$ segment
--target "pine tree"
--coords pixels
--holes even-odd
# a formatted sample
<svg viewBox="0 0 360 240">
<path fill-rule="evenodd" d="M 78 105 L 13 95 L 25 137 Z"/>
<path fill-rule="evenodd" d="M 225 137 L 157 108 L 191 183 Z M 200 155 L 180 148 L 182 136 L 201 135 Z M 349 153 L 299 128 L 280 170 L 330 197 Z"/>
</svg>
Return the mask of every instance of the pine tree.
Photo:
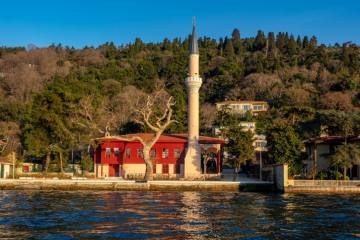
<svg viewBox="0 0 360 240">
<path fill-rule="evenodd" d="M 302 44 L 302 47 L 303 49 L 307 49 L 309 45 L 309 40 L 307 36 L 304 36 Z"/>
<path fill-rule="evenodd" d="M 312 36 L 311 40 L 310 38 L 309 49 L 314 50 L 317 46 L 317 38 L 314 36 Z"/>
<path fill-rule="evenodd" d="M 225 44 L 224 51 L 225 55 L 230 57 L 234 56 L 234 48 L 232 42 L 232 40 L 226 37 L 225 40 Z"/>
<path fill-rule="evenodd" d="M 268 50 L 268 54 L 274 53 L 275 51 L 275 37 L 273 32 L 269 32 L 268 35 L 268 45 L 267 43 Z"/>
<path fill-rule="evenodd" d="M 255 51 L 259 51 L 263 50 L 263 49 L 266 45 L 266 39 L 263 31 L 260 30 L 259 29 L 255 38 L 253 46 L 254 50 Z"/>
<path fill-rule="evenodd" d="M 236 28 L 235 28 L 232 33 L 232 39 L 235 43 L 235 41 L 240 41 L 241 40 L 240 35 L 240 30 Z"/>
<path fill-rule="evenodd" d="M 298 50 L 301 50 L 302 48 L 302 41 L 300 35 L 298 35 L 296 42 L 296 43 Z"/>
<path fill-rule="evenodd" d="M 220 38 L 219 41 L 218 47 L 219 55 L 222 56 L 223 55 L 224 43 L 223 38 Z"/>
<path fill-rule="evenodd" d="M 285 51 L 285 47 L 284 34 L 280 32 L 277 35 L 276 39 L 276 43 L 277 49 L 278 49 L 280 53 L 284 53 Z"/>
<path fill-rule="evenodd" d="M 232 40 L 234 49 L 236 54 L 239 55 L 241 52 L 242 44 L 241 46 L 240 30 L 236 28 L 236 29 L 233 30 L 232 35 Z"/>
<path fill-rule="evenodd" d="M 288 47 L 288 52 L 289 56 L 292 56 L 296 54 L 296 44 L 295 39 L 293 35 L 291 35 L 289 40 Z"/>
</svg>

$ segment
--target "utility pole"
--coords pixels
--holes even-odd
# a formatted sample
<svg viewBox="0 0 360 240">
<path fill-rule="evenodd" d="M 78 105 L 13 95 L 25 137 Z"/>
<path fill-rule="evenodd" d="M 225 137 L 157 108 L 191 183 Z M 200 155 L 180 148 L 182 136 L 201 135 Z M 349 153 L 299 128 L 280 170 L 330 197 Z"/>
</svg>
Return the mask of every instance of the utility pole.
<svg viewBox="0 0 360 240">
<path fill-rule="evenodd" d="M 13 174 L 13 179 L 15 179 L 15 164 L 16 160 L 15 162 L 16 158 L 15 152 L 12 152 L 13 164 L 13 170 L 12 168 L 13 172 L 12 170 Z"/>
<path fill-rule="evenodd" d="M 261 182 L 262 180 L 262 147 L 260 147 L 259 155 L 260 165 L 260 173 L 259 176 Z"/>
</svg>

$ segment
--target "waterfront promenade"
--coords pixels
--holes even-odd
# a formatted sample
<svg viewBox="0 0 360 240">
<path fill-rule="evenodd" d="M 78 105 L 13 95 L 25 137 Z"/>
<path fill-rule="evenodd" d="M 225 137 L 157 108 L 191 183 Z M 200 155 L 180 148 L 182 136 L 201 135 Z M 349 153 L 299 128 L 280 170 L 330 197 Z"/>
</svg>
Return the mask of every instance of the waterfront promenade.
<svg viewBox="0 0 360 240">
<path fill-rule="evenodd" d="M 114 178 L 104 179 L 0 179 L 0 189 L 35 190 L 98 190 L 121 191 L 133 190 L 136 191 L 211 191 L 217 191 L 221 192 L 226 191 L 232 192 L 245 191 L 273 191 L 273 183 L 245 177 L 239 177 L 236 181 L 232 181 L 227 178 L 223 179 L 220 181 L 184 181 L 179 180 L 167 181 L 163 180 L 159 181 L 137 182 L 133 180 L 126 180 Z"/>
</svg>

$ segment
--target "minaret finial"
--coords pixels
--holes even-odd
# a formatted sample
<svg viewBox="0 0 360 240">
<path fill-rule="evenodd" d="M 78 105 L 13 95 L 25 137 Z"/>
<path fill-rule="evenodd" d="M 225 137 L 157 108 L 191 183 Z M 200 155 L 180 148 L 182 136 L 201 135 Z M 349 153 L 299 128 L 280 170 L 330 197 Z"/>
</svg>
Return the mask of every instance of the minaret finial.
<svg viewBox="0 0 360 240">
<path fill-rule="evenodd" d="M 196 34 L 196 19 L 194 15 L 193 20 L 193 27 L 191 39 L 190 48 L 190 54 L 199 54 L 198 47 L 197 39 Z"/>
</svg>

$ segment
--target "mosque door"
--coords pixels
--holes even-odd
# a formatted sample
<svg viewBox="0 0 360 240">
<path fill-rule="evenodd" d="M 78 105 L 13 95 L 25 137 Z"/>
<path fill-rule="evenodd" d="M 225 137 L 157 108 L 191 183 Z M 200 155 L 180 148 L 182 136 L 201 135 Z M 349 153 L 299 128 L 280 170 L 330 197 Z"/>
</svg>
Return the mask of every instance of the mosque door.
<svg viewBox="0 0 360 240">
<path fill-rule="evenodd" d="M 119 176 L 119 165 L 117 164 L 112 164 L 110 165 L 109 166 L 109 177 L 115 177 Z"/>
</svg>

